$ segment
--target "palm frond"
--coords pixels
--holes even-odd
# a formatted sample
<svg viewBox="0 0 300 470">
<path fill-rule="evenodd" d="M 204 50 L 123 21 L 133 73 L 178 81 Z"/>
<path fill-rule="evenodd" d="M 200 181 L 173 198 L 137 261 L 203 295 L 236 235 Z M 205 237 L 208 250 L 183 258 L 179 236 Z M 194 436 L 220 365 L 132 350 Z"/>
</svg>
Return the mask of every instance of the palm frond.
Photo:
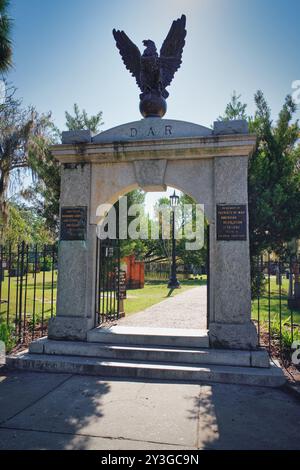
<svg viewBox="0 0 300 470">
<path fill-rule="evenodd" d="M 12 64 L 12 39 L 11 41 L 12 26 L 13 22 L 7 13 L 10 2 L 7 0 L 0 0 L 0 73 L 6 72 L 11 68 Z"/>
</svg>

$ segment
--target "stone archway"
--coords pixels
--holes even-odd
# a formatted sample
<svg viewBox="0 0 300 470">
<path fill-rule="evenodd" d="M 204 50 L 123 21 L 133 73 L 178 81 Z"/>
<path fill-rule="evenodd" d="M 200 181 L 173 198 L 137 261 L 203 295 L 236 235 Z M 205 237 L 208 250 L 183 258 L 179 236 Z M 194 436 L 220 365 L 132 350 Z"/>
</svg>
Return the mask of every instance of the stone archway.
<svg viewBox="0 0 300 470">
<path fill-rule="evenodd" d="M 248 158 L 255 146 L 255 136 L 248 134 L 247 123 L 243 121 L 216 123 L 213 130 L 194 124 L 178 121 L 149 118 L 137 122 L 125 124 L 92 137 L 88 131 L 63 133 L 63 144 L 53 147 L 53 154 L 62 163 L 61 208 L 85 209 L 87 217 L 84 236 L 76 240 L 61 240 L 59 250 L 59 266 L 57 316 L 49 323 L 49 339 L 86 340 L 88 331 L 94 326 L 95 296 L 95 262 L 97 208 L 99 204 L 116 202 L 118 196 L 138 187 L 150 191 L 164 190 L 168 186 L 173 186 L 192 196 L 197 202 L 204 204 L 205 214 L 210 223 L 210 325 L 209 336 L 211 346 L 236 349 L 256 349 L 257 336 L 255 327 L 251 321 L 250 269 L 247 211 L 247 180 Z M 239 239 L 229 234 L 228 239 L 220 237 L 217 218 L 218 211 L 227 209 L 232 212 L 238 207 L 242 209 L 244 219 L 243 234 Z"/>
</svg>

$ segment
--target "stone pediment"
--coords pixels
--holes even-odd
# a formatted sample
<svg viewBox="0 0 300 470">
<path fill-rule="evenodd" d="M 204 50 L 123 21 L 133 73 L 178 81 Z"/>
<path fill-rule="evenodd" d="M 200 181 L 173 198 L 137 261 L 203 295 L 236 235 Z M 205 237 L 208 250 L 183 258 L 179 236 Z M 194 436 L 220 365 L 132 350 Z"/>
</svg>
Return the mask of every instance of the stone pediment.
<svg viewBox="0 0 300 470">
<path fill-rule="evenodd" d="M 141 160 L 161 160 L 194 159 L 213 158 L 223 156 L 237 157 L 244 156 L 248 157 L 254 149 L 256 140 L 254 135 L 249 134 L 246 121 L 227 121 L 214 123 L 213 130 L 200 125 L 181 121 L 156 118 L 149 118 L 121 125 L 103 132 L 93 137 L 90 131 L 86 130 L 76 131 L 67 131 L 62 133 L 62 144 L 52 146 L 51 151 L 55 158 L 63 164 L 76 164 L 85 162 L 102 163 Z"/>
<path fill-rule="evenodd" d="M 139 121 L 128 123 L 115 127 L 103 132 L 92 138 L 93 143 L 111 142 L 134 141 L 141 140 L 168 139 L 184 137 L 202 137 L 211 136 L 213 132 L 212 130 L 206 127 L 196 124 L 183 121 L 157 118 L 147 118 Z"/>
</svg>

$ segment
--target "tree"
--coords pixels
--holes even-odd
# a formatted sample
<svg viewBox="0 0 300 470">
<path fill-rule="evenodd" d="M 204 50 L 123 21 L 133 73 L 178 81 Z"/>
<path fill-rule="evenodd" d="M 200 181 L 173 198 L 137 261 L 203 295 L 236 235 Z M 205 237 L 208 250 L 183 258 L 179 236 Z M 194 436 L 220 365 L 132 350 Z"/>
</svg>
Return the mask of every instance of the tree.
<svg viewBox="0 0 300 470">
<path fill-rule="evenodd" d="M 45 121 L 44 132 L 34 137 L 30 149 L 29 156 L 30 166 L 36 178 L 33 180 L 33 184 L 23 192 L 23 196 L 32 202 L 37 209 L 39 215 L 43 217 L 45 221 L 46 227 L 50 230 L 54 237 L 58 237 L 60 186 L 61 180 L 59 163 L 54 158 L 50 149 L 51 145 L 58 143 L 60 138 L 60 132 L 51 121 L 50 116 L 48 116 L 48 122 Z M 74 104 L 74 117 L 66 111 L 66 127 L 70 130 L 80 130 L 89 129 L 94 133 L 99 132 L 99 128 L 102 124 L 102 112 L 100 111 L 97 115 L 89 117 L 85 111 L 80 112 L 78 105 Z"/>
<path fill-rule="evenodd" d="M 21 101 L 15 98 L 16 88 L 6 85 L 6 93 L 4 102 L 0 106 L 0 215 L 1 237 L 3 233 L 3 229 L 7 223 L 8 213 L 7 192 L 12 178 L 16 178 L 20 180 L 20 173 L 21 169 L 28 168 L 28 153 L 32 140 L 33 136 L 37 136 L 42 132 L 43 120 L 36 112 L 33 108 L 23 109 Z"/>
<path fill-rule="evenodd" d="M 60 185 L 61 180 L 59 163 L 54 159 L 50 150 L 50 146 L 58 142 L 58 137 L 57 130 L 49 118 L 47 125 L 47 131 L 41 135 L 34 138 L 29 153 L 29 163 L 33 173 L 33 185 L 29 188 L 23 191 L 23 196 L 27 199 L 31 200 L 37 212 L 44 220 L 46 228 L 52 233 L 53 237 L 58 237 Z"/>
<path fill-rule="evenodd" d="M 208 225 L 206 219 L 204 219 L 204 225 L 203 229 L 204 243 L 203 247 L 201 249 L 193 250 L 186 250 L 186 244 L 188 240 L 185 232 L 181 240 L 178 241 L 178 245 L 176 250 L 177 256 L 181 259 L 186 271 L 192 266 L 199 268 L 202 266 L 206 266 L 207 262 L 207 227 Z M 194 199 L 186 194 L 182 194 L 179 203 L 183 214 L 184 205 L 188 204 L 193 207 L 193 211 L 190 215 L 185 214 L 185 217 L 182 217 L 182 226 L 183 230 L 190 225 L 194 232 L 195 231 L 196 225 L 196 214 L 195 207 L 196 203 Z"/>
<path fill-rule="evenodd" d="M 1 242 L 3 242 L 3 232 L 8 221 L 9 206 L 8 201 L 8 191 L 12 182 L 16 181 L 21 185 L 26 172 L 31 171 L 34 178 L 40 170 L 38 163 L 46 161 L 49 156 L 49 144 L 53 131 L 53 127 L 50 114 L 38 114 L 35 109 L 31 107 L 27 109 L 22 108 L 22 101 L 15 98 L 16 89 L 11 86 L 6 86 L 7 91 L 4 103 L 0 104 L 0 194 Z M 51 178 L 51 173 L 47 174 L 47 178 Z M 34 197 L 38 197 L 38 192 L 36 192 Z M 51 201 L 46 201 L 46 204 L 51 203 Z"/>
<path fill-rule="evenodd" d="M 8 9 L 10 4 L 9 0 L 0 0 L 0 73 L 7 72 L 12 65 L 12 47 L 11 36 L 12 22 L 8 15 Z"/>
<path fill-rule="evenodd" d="M 257 143 L 255 151 L 249 161 L 248 186 L 249 210 L 249 228 L 252 283 L 252 293 L 255 294 L 263 279 L 262 274 L 257 272 L 257 257 L 267 251 L 272 251 L 281 256 L 288 256 L 292 254 L 290 248 L 292 240 L 300 238 L 300 165 L 299 128 L 298 121 L 293 122 L 296 106 L 291 97 L 288 95 L 279 114 L 277 122 L 274 124 L 271 118 L 271 111 L 261 90 L 255 94 L 256 111 L 254 117 L 248 116 L 249 130 L 257 135 Z M 234 99 L 235 104 L 239 102 L 236 106 L 227 106 L 224 117 L 236 116 L 235 112 L 231 113 L 230 109 L 235 108 L 245 112 L 247 106 Z"/>
<path fill-rule="evenodd" d="M 250 243 L 251 257 L 256 256 L 265 250 L 271 250 L 282 255 L 287 251 L 287 243 L 300 236 L 300 174 L 299 170 L 300 154 L 300 148 L 298 142 L 300 129 L 297 121 L 293 123 L 293 118 L 297 108 L 291 97 L 287 96 L 275 126 L 272 121 L 270 110 L 262 92 L 258 91 L 255 96 L 255 101 L 257 109 L 254 117 L 250 122 L 250 130 L 257 134 L 257 145 L 256 150 L 249 162 L 249 207 Z"/>
<path fill-rule="evenodd" d="M 287 96 L 275 124 L 271 118 L 271 111 L 262 92 L 258 91 L 255 96 L 256 111 L 254 117 L 245 115 L 247 105 L 240 102 L 240 95 L 233 94 L 231 101 L 227 106 L 223 118 L 243 117 L 248 120 L 250 132 L 257 135 L 257 143 L 255 151 L 249 161 L 249 174 L 248 181 L 250 240 L 251 255 L 256 256 L 266 250 L 272 250 L 279 254 L 285 251 L 288 242 L 300 236 L 300 158 L 299 135 L 300 129 L 297 121 L 293 122 L 296 106 L 290 95 Z"/>
<path fill-rule="evenodd" d="M 191 241 L 187 239 L 186 233 L 184 229 L 190 224 L 195 228 L 196 214 L 194 210 L 190 215 L 183 217 L 183 208 L 185 204 L 188 204 L 195 208 L 195 201 L 190 197 L 182 193 L 179 200 L 179 206 L 182 213 L 182 218 L 179 211 L 179 218 L 177 215 L 176 229 L 180 231 L 183 229 L 183 234 L 181 239 L 177 240 L 176 245 L 176 253 L 178 261 L 178 264 L 183 264 L 187 270 L 192 266 L 198 268 L 206 264 L 206 256 L 207 248 L 205 243 L 203 248 L 195 250 L 186 250 L 186 242 Z M 160 216 L 160 210 L 162 206 L 170 207 L 170 199 L 167 197 L 162 197 L 157 202 L 155 208 L 155 212 L 153 223 L 159 225 L 159 234 L 160 236 L 158 240 L 153 239 L 145 240 L 144 244 L 147 249 L 144 255 L 144 259 L 149 262 L 167 259 L 170 260 L 172 251 L 172 243 L 171 239 L 162 239 L 162 230 Z"/>
<path fill-rule="evenodd" d="M 246 113 L 247 104 L 245 104 L 240 101 L 241 95 L 237 95 L 235 90 L 231 96 L 231 100 L 227 105 L 223 116 L 219 116 L 218 121 L 238 120 L 242 120 L 242 119 L 246 120 L 248 119 Z"/>
<path fill-rule="evenodd" d="M 94 134 L 100 133 L 100 127 L 104 124 L 102 120 L 103 113 L 101 111 L 95 115 L 89 117 L 84 109 L 80 111 L 79 107 L 75 102 L 73 109 L 74 113 L 73 117 L 69 112 L 65 111 L 66 121 L 66 126 L 69 131 L 84 130 L 90 130 Z"/>
<path fill-rule="evenodd" d="M 162 207 L 165 206 L 169 207 L 170 201 L 168 197 L 164 196 L 159 199 L 156 203 L 154 209 L 154 219 L 149 221 L 148 227 L 151 234 L 148 240 L 144 241 L 145 249 L 144 258 L 148 263 L 166 259 L 171 257 L 171 243 L 169 239 L 165 239 L 162 237 L 161 210 Z M 153 235 L 151 231 L 152 226 L 155 226 L 159 236 L 159 238 L 157 239 L 152 238 Z"/>
<path fill-rule="evenodd" d="M 12 202 L 9 207 L 9 218 L 7 226 L 5 228 L 5 240 L 6 244 L 14 249 L 21 243 L 24 242 L 27 244 L 49 244 L 53 242 L 51 235 L 45 226 L 44 219 L 38 215 L 35 209 L 20 205 L 15 202 Z"/>
<path fill-rule="evenodd" d="M 139 239 L 135 240 L 128 238 L 124 240 L 120 240 L 120 252 L 122 257 L 124 257 L 133 254 L 138 258 L 142 258 L 144 255 L 146 249 L 145 245 L 144 240 Z M 145 218 L 144 210 L 145 194 L 141 189 L 136 189 L 124 195 L 127 199 L 127 206 L 128 210 L 131 206 L 138 204 L 141 210 L 140 216 Z M 119 235 L 119 200 L 114 205 L 116 212 L 117 238 Z M 129 225 L 135 218 L 134 216 L 127 216 L 127 228 Z"/>
</svg>

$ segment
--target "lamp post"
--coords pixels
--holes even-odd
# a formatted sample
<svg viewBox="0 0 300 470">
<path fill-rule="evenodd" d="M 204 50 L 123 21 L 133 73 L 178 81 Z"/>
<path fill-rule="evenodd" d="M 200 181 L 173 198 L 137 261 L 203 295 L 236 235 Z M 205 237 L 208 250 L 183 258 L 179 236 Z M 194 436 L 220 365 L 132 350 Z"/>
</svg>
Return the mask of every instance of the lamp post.
<svg viewBox="0 0 300 470">
<path fill-rule="evenodd" d="M 172 258 L 171 273 L 168 285 L 168 288 L 172 289 L 179 288 L 180 288 L 180 285 L 177 279 L 176 272 L 176 253 L 175 232 L 175 210 L 178 205 L 179 201 L 179 197 L 174 190 L 174 194 L 170 196 L 170 204 L 172 211 Z"/>
</svg>

